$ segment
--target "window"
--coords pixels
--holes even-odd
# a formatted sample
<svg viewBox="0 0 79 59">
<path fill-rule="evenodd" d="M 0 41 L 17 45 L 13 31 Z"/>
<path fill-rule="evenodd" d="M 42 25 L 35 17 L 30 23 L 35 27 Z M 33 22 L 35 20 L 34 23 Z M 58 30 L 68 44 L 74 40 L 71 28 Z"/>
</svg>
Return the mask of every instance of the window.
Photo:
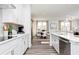
<svg viewBox="0 0 79 59">
<path fill-rule="evenodd" d="M 63 31 L 68 31 L 68 33 L 71 29 L 71 21 L 64 22 L 66 21 L 61 21 L 60 24 L 60 30 Z"/>
<path fill-rule="evenodd" d="M 47 30 L 47 22 L 45 21 L 40 21 L 38 22 L 37 23 L 37 31 L 46 30 Z"/>
</svg>

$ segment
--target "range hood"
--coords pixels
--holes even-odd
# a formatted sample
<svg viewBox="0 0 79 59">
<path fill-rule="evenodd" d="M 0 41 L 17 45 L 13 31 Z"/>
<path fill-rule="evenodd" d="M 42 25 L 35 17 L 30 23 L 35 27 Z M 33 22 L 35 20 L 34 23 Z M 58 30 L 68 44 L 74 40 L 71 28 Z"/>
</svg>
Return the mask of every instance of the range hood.
<svg viewBox="0 0 79 59">
<path fill-rule="evenodd" d="M 16 7 L 12 4 L 0 4 L 0 9 L 15 9 Z"/>
</svg>

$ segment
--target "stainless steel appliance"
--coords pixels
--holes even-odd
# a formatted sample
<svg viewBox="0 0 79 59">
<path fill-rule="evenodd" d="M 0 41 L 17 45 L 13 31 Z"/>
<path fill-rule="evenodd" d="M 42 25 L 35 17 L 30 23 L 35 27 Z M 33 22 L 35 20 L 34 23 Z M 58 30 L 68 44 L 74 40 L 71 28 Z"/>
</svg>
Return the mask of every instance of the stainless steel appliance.
<svg viewBox="0 0 79 59">
<path fill-rule="evenodd" d="M 70 55 L 70 44 L 69 40 L 68 40 L 64 38 L 60 37 L 59 44 L 59 49 L 60 55 Z"/>
</svg>

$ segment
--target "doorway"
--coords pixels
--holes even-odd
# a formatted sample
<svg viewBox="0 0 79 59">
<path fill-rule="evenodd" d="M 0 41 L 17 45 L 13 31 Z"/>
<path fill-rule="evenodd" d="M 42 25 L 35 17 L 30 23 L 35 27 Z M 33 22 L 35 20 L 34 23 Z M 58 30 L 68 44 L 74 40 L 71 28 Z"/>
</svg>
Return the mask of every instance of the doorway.
<svg viewBox="0 0 79 59">
<path fill-rule="evenodd" d="M 57 53 L 53 47 L 49 46 L 49 40 L 50 42 L 49 38 L 45 37 L 47 38 L 41 38 L 40 34 L 39 36 L 37 36 L 38 32 L 41 32 L 41 30 L 45 30 L 48 31 L 48 22 L 46 21 L 32 21 L 32 37 L 33 35 L 32 42 L 32 47 L 29 49 L 28 50 L 26 53 L 28 55 L 57 55 Z M 48 36 L 48 35 L 47 34 L 47 36 Z"/>
<path fill-rule="evenodd" d="M 45 38 L 46 40 L 47 36 L 48 26 L 47 25 L 47 21 L 37 21 L 37 22 L 36 26 L 37 24 L 36 31 L 36 36 L 41 39 L 44 39 Z"/>
<path fill-rule="evenodd" d="M 33 24 L 32 27 L 32 31 L 33 35 L 32 33 L 33 39 L 32 41 L 37 43 L 38 42 L 41 44 L 49 44 L 49 34 L 48 36 L 49 32 L 48 25 L 48 21 L 33 21 L 32 24 Z"/>
</svg>

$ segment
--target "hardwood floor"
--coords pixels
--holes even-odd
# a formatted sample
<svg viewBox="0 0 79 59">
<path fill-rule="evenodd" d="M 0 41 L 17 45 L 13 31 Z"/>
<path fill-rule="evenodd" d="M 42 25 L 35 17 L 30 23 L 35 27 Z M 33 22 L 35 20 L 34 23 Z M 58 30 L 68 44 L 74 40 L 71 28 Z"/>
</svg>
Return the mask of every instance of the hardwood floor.
<svg viewBox="0 0 79 59">
<path fill-rule="evenodd" d="M 49 46 L 49 40 L 47 39 L 34 39 L 33 42 L 33 44 L 31 48 L 29 48 L 25 54 L 26 55 L 57 55 L 56 50 L 55 52 L 54 48 Z"/>
</svg>

